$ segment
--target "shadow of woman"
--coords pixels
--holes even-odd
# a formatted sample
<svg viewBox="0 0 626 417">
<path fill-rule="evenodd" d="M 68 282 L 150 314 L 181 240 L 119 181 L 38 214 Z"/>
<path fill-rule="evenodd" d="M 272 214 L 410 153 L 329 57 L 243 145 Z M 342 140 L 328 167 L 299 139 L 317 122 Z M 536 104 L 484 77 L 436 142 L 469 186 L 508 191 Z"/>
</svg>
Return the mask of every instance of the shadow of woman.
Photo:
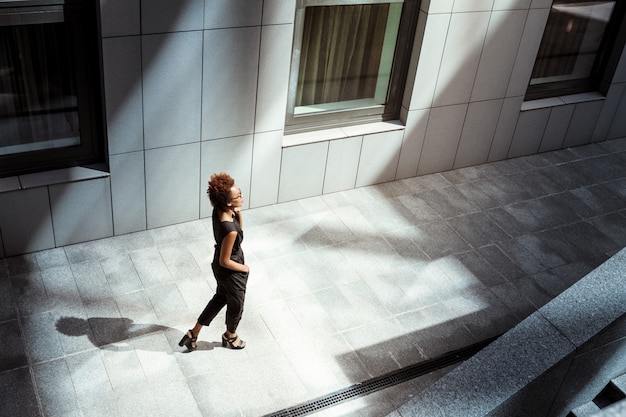
<svg viewBox="0 0 626 417">
<path fill-rule="evenodd" d="M 56 323 L 56 330 L 67 336 L 74 337 L 87 336 L 90 342 L 95 346 L 99 348 L 116 351 L 125 351 L 134 349 L 134 347 L 120 342 L 128 342 L 130 339 L 148 335 L 158 332 L 165 332 L 178 334 L 173 338 L 182 338 L 183 332 L 169 327 L 155 324 L 136 323 L 132 320 L 127 318 L 114 318 L 98 317 L 86 319 L 74 317 L 60 317 Z M 220 343 L 202 342 L 198 342 L 198 349 L 205 350 L 211 350 Z M 163 351 L 155 345 L 146 344 L 141 348 L 145 350 Z"/>
</svg>

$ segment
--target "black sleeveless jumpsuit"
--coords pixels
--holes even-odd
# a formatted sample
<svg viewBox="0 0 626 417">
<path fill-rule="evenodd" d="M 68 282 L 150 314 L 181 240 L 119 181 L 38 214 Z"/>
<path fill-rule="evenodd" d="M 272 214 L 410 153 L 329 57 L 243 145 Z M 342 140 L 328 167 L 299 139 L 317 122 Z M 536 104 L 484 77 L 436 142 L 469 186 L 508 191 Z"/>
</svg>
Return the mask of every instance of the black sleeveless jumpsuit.
<svg viewBox="0 0 626 417">
<path fill-rule="evenodd" d="M 231 253 L 231 259 L 238 263 L 245 264 L 245 259 L 241 244 L 243 240 L 243 232 L 235 216 L 232 222 L 220 221 L 218 214 L 214 208 L 212 216 L 213 232 L 216 241 L 212 268 L 217 284 L 216 293 L 199 316 L 198 322 L 203 325 L 208 326 L 225 305 L 227 307 L 226 316 L 226 327 L 229 332 L 235 333 L 242 316 L 244 304 L 248 273 L 239 272 L 220 266 L 219 261 L 222 241 L 227 234 L 233 231 L 238 232 Z"/>
</svg>

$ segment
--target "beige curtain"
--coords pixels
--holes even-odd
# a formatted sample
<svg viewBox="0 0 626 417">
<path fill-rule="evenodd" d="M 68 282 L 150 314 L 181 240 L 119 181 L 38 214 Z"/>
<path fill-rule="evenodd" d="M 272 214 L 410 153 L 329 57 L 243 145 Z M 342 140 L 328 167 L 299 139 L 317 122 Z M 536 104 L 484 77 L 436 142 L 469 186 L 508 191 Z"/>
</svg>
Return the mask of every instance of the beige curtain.
<svg viewBox="0 0 626 417">
<path fill-rule="evenodd" d="M 296 99 L 296 106 L 302 106 L 351 100 L 374 97 L 389 7 L 385 4 L 334 6 L 311 7 L 306 9 Z"/>
</svg>

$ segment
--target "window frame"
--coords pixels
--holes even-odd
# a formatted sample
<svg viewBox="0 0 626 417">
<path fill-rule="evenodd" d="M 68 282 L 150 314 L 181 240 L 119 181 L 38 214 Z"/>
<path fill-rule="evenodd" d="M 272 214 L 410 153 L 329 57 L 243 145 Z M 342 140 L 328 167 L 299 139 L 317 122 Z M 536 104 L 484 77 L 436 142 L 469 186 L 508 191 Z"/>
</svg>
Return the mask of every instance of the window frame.
<svg viewBox="0 0 626 417">
<path fill-rule="evenodd" d="M 609 64 L 621 55 L 624 44 L 624 26 L 626 22 L 626 1 L 617 0 L 600 45 L 589 77 L 582 79 L 558 81 L 531 85 L 532 77 L 529 82 L 524 99 L 526 101 L 558 97 L 589 92 L 599 92 L 606 95 L 608 91 L 607 79 L 612 79 L 616 66 Z M 544 28 L 541 44 L 546 33 Z M 534 61 L 537 62 L 538 55 Z"/>
<path fill-rule="evenodd" d="M 285 125 L 285 134 L 291 134 L 340 127 L 399 119 L 400 111 L 414 42 L 419 14 L 419 0 L 297 0 L 292 51 Z M 392 66 L 386 98 L 386 104 L 351 109 L 330 111 L 316 114 L 295 115 L 295 101 L 298 82 L 299 64 L 304 27 L 304 18 L 307 7 L 376 4 L 381 3 L 402 3 L 402 10 L 393 57 Z"/>
<path fill-rule="evenodd" d="M 89 164 L 105 163 L 105 144 L 103 102 L 103 91 L 101 65 L 101 53 L 97 7 L 97 2 L 93 0 L 42 0 L 36 1 L 22 0 L 20 1 L 0 2 L 0 26 L 11 26 L 61 22 L 66 23 L 73 52 L 73 60 L 72 64 L 77 88 L 76 95 L 81 145 L 59 148 L 55 148 L 5 155 L 0 155 L 0 178 Z"/>
</svg>

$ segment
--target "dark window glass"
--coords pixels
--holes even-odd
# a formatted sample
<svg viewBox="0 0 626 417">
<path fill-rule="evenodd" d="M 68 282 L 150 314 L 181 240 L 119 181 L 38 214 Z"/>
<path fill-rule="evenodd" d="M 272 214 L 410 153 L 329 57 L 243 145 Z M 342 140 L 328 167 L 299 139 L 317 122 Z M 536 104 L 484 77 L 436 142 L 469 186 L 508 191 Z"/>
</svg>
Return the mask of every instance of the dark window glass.
<svg viewBox="0 0 626 417">
<path fill-rule="evenodd" d="M 412 39 L 414 34 L 417 8 L 414 2 L 327 5 L 328 1 L 321 5 L 313 0 L 300 2 L 296 20 L 296 31 L 292 64 L 287 130 L 310 129 L 394 118 L 398 117 L 400 93 L 403 89 Z"/>
<path fill-rule="evenodd" d="M 22 2 L 19 7 L 0 6 L 0 175 L 5 176 L 94 162 L 101 162 L 103 156 L 99 74 L 96 25 L 92 2 L 83 1 L 66 4 L 25 7 L 28 2 Z"/>
<path fill-rule="evenodd" d="M 555 0 L 551 8 L 546 27 L 531 76 L 530 84 L 526 98 L 529 99 L 571 94 L 588 91 L 593 91 L 597 89 L 612 46 L 621 15 L 621 10 L 616 1 L 607 1 Z"/>
</svg>

